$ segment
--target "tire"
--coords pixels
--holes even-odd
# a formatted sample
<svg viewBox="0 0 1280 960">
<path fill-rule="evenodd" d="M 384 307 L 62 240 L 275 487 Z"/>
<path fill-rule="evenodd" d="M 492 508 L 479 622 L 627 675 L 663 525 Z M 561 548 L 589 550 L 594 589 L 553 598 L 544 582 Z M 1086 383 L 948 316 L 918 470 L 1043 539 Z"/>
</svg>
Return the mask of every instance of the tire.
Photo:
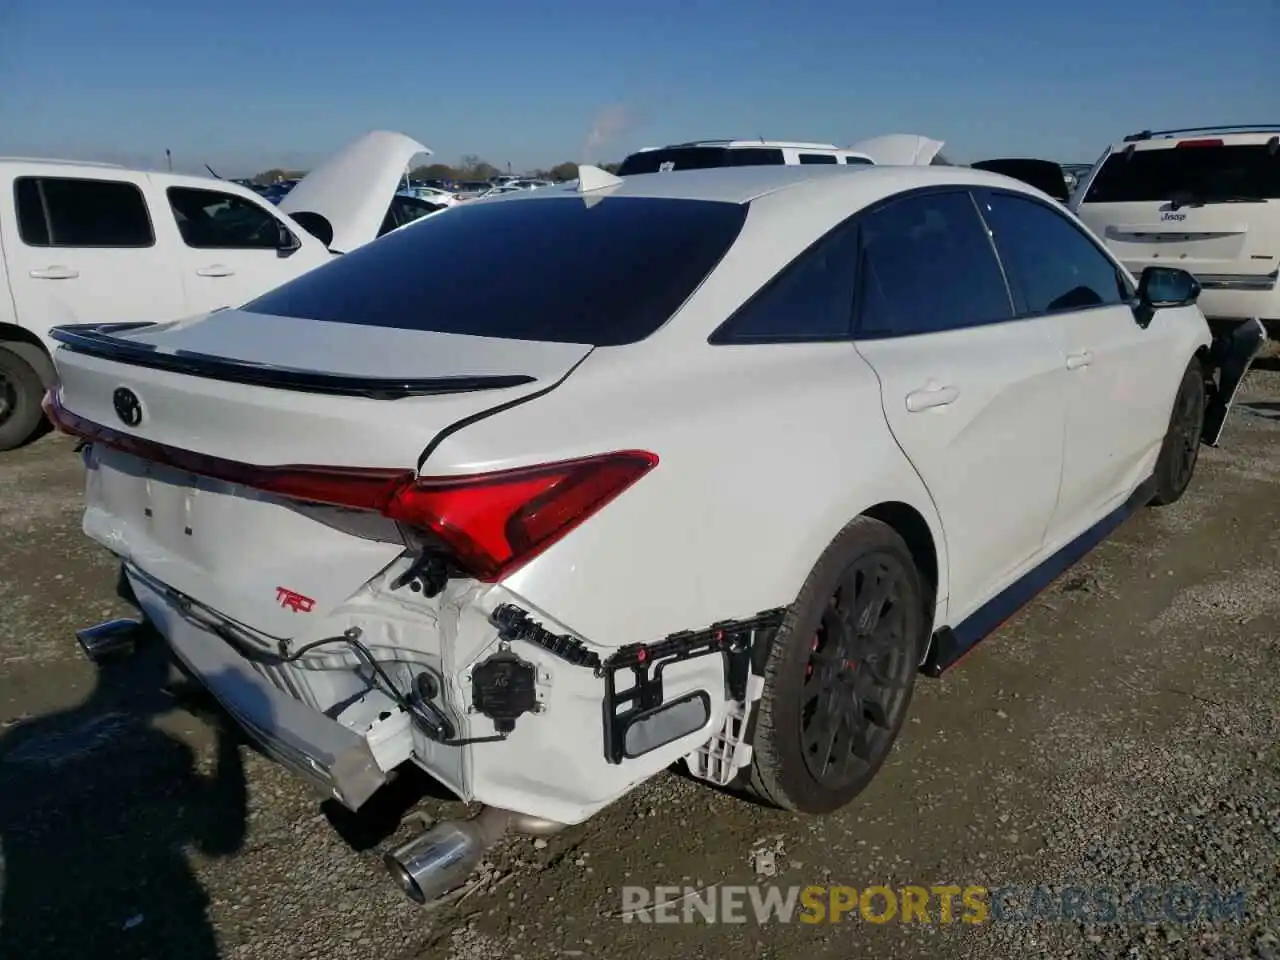
<svg viewBox="0 0 1280 960">
<path fill-rule="evenodd" d="M 861 516 L 845 527 L 823 554 L 786 615 L 765 657 L 763 694 L 757 703 L 752 734 L 753 760 L 740 785 L 767 804 L 800 813 L 827 814 L 846 805 L 867 786 L 889 754 L 904 721 L 930 628 L 923 582 L 905 542 L 889 525 Z M 850 616 L 862 606 L 861 621 L 875 605 L 876 619 L 870 630 L 847 631 L 848 616 L 838 614 L 850 592 L 855 598 Z M 895 603 L 876 602 L 857 589 L 867 587 L 871 570 L 881 577 L 872 583 L 888 584 Z M 843 710 L 833 720 L 821 721 L 816 710 L 822 706 Z M 825 763 L 813 741 L 827 742 Z M 846 646 L 833 648 L 843 637 Z"/>
<path fill-rule="evenodd" d="M 1206 389 L 1202 367 L 1198 360 L 1193 359 L 1185 371 L 1176 396 L 1167 431 L 1157 461 L 1153 476 L 1156 488 L 1150 504 L 1154 506 L 1169 505 L 1179 500 L 1188 488 L 1197 465 L 1206 409 Z"/>
<path fill-rule="evenodd" d="M 20 446 L 35 434 L 43 419 L 41 404 L 45 390 L 39 375 L 26 361 L 15 353 L 0 345 L 0 451 L 8 451 Z"/>
</svg>

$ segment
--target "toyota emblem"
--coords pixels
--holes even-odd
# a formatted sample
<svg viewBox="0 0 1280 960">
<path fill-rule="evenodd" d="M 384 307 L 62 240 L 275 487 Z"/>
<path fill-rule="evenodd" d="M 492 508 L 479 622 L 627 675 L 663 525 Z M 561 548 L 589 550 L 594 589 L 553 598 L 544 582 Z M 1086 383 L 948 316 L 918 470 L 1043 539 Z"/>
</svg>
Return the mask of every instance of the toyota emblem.
<svg viewBox="0 0 1280 960">
<path fill-rule="evenodd" d="M 120 420 L 127 426 L 134 427 L 142 421 L 142 407 L 138 396 L 131 390 L 125 387 L 115 389 L 113 396 L 113 406 Z"/>
</svg>

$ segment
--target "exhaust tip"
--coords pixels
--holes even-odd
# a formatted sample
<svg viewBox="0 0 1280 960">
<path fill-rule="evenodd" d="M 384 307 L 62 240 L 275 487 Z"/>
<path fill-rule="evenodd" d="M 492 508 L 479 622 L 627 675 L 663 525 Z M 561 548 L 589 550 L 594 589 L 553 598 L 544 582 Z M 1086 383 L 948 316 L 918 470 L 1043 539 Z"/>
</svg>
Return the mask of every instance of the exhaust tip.
<svg viewBox="0 0 1280 960">
<path fill-rule="evenodd" d="M 425 904 L 448 893 L 464 883 L 478 866 L 484 853 L 493 841 L 475 820 L 469 821 L 448 821 L 435 826 L 383 855 L 384 864 L 403 893 L 418 904 Z"/>
<path fill-rule="evenodd" d="M 383 858 L 383 863 L 397 885 L 407 897 L 420 905 L 425 905 L 427 898 L 423 890 L 402 862 L 392 853 L 386 853 Z"/>
<path fill-rule="evenodd" d="M 77 631 L 76 639 L 86 657 L 97 664 L 133 653 L 148 628 L 143 621 L 132 619 L 114 619 Z"/>
<path fill-rule="evenodd" d="M 383 854 L 383 863 L 402 892 L 421 906 L 448 893 L 464 884 L 479 865 L 484 855 L 508 830 L 540 836 L 550 835 L 564 828 L 563 824 L 487 806 L 471 820 L 442 822 Z"/>
</svg>

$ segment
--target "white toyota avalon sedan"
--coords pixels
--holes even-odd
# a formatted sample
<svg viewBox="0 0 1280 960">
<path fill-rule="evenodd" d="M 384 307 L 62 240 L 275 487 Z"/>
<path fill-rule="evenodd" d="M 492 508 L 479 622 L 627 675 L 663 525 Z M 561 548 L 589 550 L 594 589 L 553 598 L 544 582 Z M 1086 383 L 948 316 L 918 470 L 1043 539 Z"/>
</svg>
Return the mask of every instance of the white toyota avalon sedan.
<svg viewBox="0 0 1280 960">
<path fill-rule="evenodd" d="M 779 166 L 615 176 L 584 166 L 578 183 L 473 202 L 393 233 L 241 306 L 173 323 L 59 328 L 58 387 L 45 401 L 56 425 L 86 442 L 88 535 L 118 555 L 141 618 L 274 757 L 355 810 L 403 764 L 417 764 L 482 811 L 474 820 L 441 824 L 386 857 L 407 893 L 423 901 L 455 886 L 502 831 L 547 832 L 582 821 L 678 760 L 715 785 L 747 787 L 769 804 L 819 814 L 846 806 L 879 770 L 903 724 L 917 674 L 938 676 L 1138 507 L 1177 501 L 1192 479 L 1207 409 L 1230 402 L 1214 380 L 1223 357 L 1195 303 L 1199 285 L 1179 269 L 1150 268 L 1136 279 L 1060 204 L 1020 181 L 963 167 Z M 130 620 L 81 631 L 85 650 L 101 656 L 139 635 Z"/>
</svg>

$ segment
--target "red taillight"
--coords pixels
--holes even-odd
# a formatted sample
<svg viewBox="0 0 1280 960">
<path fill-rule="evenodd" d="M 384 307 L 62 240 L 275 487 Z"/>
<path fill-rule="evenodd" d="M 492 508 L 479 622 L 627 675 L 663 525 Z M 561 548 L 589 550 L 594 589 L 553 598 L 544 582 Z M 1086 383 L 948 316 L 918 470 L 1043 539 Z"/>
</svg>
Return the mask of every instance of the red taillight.
<svg viewBox="0 0 1280 960">
<path fill-rule="evenodd" d="M 214 457 L 150 441 L 87 421 L 62 407 L 58 396 L 53 392 L 47 397 L 49 418 L 61 430 L 82 439 L 194 474 L 302 501 L 378 512 L 396 521 L 434 533 L 448 546 L 462 565 L 476 578 L 490 582 L 503 578 L 554 543 L 624 491 L 658 463 L 657 455 L 643 451 L 622 451 L 592 457 L 483 474 L 419 478 L 412 470 L 299 465 L 259 466 Z"/>
<path fill-rule="evenodd" d="M 497 581 L 532 559 L 628 488 L 659 462 L 654 454 L 642 451 L 623 451 L 595 457 L 478 475 L 416 479 L 395 493 L 383 513 L 393 519 L 432 532 L 450 546 L 458 561 L 480 580 Z"/>
<path fill-rule="evenodd" d="M 1222 139 L 1195 139 L 1179 141 L 1175 146 L 1179 148 L 1200 147 L 1215 147 L 1224 145 Z"/>
</svg>

